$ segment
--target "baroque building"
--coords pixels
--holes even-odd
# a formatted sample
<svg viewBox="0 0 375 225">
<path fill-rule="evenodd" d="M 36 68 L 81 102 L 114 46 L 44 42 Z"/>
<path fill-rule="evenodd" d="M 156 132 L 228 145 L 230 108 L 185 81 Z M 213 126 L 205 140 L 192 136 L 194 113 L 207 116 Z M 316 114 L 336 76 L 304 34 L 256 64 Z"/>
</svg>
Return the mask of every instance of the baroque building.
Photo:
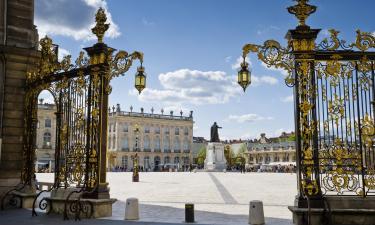
<svg viewBox="0 0 375 225">
<path fill-rule="evenodd" d="M 295 164 L 296 160 L 296 154 L 294 136 L 293 132 L 288 134 L 284 132 L 280 137 L 272 138 L 267 138 L 266 134 L 262 133 L 260 138 L 258 139 L 251 140 L 247 142 L 247 161 L 249 165 L 286 165 Z"/>
<path fill-rule="evenodd" d="M 36 157 L 37 159 L 35 164 L 36 168 L 35 169 L 37 172 L 42 171 L 54 172 L 53 171 L 55 163 L 55 153 L 56 131 L 56 114 L 55 116 L 56 109 L 56 105 L 47 103 L 43 103 L 43 99 L 39 99 L 38 110 L 37 138 L 36 139 Z"/>
<path fill-rule="evenodd" d="M 118 103 L 116 107 L 112 107 L 112 111 L 110 110 L 108 121 L 108 148 L 109 152 L 108 161 L 108 166 L 110 170 L 124 170 L 129 171 L 133 166 L 132 159 L 137 153 L 140 168 L 146 171 L 158 171 L 171 168 L 173 169 L 186 170 L 192 162 L 193 130 L 193 114 L 192 110 L 188 116 L 184 116 L 182 111 L 176 116 L 172 110 L 166 115 L 162 109 L 160 114 L 154 113 L 154 109 L 151 109 L 151 113 L 145 113 L 143 108 L 138 112 L 134 112 L 131 106 L 129 112 L 122 111 Z"/>
</svg>

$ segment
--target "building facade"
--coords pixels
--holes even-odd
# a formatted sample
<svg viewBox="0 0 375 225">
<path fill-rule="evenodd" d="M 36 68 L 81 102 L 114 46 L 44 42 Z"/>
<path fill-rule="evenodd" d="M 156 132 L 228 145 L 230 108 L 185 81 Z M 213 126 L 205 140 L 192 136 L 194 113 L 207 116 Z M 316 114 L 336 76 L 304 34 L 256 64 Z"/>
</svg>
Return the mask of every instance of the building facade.
<svg viewBox="0 0 375 225">
<path fill-rule="evenodd" d="M 38 106 L 38 123 L 37 127 L 36 150 L 36 157 L 37 159 L 35 164 L 36 168 L 35 168 L 37 172 L 47 171 L 52 173 L 55 163 L 55 153 L 56 131 L 56 114 L 55 116 L 56 108 L 55 104 L 43 103 L 43 99 L 40 99 Z"/>
<path fill-rule="evenodd" d="M 293 139 L 293 133 L 288 134 L 284 132 L 280 137 L 268 139 L 264 133 L 263 133 L 259 139 L 251 140 L 247 142 L 247 161 L 249 165 L 294 165 L 296 161 L 296 157 L 295 142 Z"/>
<path fill-rule="evenodd" d="M 183 116 L 182 110 L 179 115 L 174 115 L 172 110 L 168 115 L 162 113 L 157 115 L 152 108 L 150 113 L 145 113 L 142 107 L 140 112 L 129 112 L 121 111 L 119 104 L 117 107 L 113 107 L 108 119 L 108 165 L 110 170 L 123 170 L 130 171 L 133 166 L 132 158 L 137 154 L 139 165 L 142 171 L 158 171 L 171 168 L 182 170 L 186 170 L 192 161 L 193 131 L 193 117 L 192 110 L 188 116 Z"/>
</svg>

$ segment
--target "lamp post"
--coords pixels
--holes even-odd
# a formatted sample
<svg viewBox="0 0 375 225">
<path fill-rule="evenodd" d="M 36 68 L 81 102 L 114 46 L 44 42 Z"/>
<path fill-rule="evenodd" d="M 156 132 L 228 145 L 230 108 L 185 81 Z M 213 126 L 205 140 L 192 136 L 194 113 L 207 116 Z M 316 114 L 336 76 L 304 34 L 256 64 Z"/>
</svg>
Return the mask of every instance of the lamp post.
<svg viewBox="0 0 375 225">
<path fill-rule="evenodd" d="M 133 168 L 132 181 L 135 182 L 139 182 L 139 161 L 137 153 L 135 155 L 131 157 L 131 158 L 133 162 Z M 140 125 L 136 124 L 134 130 L 135 138 L 134 151 L 137 152 L 138 152 L 140 148 L 139 147 L 139 135 L 140 131 L 139 126 Z"/>
</svg>

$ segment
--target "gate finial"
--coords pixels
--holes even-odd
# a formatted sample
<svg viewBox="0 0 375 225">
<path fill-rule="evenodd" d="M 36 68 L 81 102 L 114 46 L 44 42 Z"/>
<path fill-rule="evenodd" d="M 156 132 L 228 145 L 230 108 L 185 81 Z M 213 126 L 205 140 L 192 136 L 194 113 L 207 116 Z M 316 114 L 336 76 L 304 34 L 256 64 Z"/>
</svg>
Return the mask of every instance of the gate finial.
<svg viewBox="0 0 375 225">
<path fill-rule="evenodd" d="M 106 24 L 107 18 L 104 9 L 100 7 L 97 12 L 95 18 L 96 24 L 94 28 L 92 28 L 92 32 L 96 35 L 98 39 L 98 43 L 103 43 L 103 38 L 105 33 L 108 29 L 110 24 Z"/>
<path fill-rule="evenodd" d="M 310 0 L 294 0 L 297 1 L 297 5 L 291 6 L 287 8 L 287 9 L 289 13 L 294 15 L 298 18 L 299 22 L 299 26 L 306 26 L 306 22 L 305 24 L 307 18 L 316 11 L 317 7 L 312 5 L 307 4 L 307 2 Z"/>
</svg>

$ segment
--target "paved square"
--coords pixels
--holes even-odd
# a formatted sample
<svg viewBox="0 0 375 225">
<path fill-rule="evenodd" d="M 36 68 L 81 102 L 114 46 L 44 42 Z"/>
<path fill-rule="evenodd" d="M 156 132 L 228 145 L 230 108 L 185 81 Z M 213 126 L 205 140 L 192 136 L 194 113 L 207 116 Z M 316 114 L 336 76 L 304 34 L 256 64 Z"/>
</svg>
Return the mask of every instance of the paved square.
<svg viewBox="0 0 375 225">
<path fill-rule="evenodd" d="M 204 172 L 190 173 L 171 173 L 167 172 L 161 173 L 140 173 L 140 183 L 135 183 L 131 182 L 131 173 L 107 173 L 107 179 L 110 185 L 111 192 L 111 197 L 118 199 L 113 208 L 113 216 L 105 219 L 122 220 L 124 217 L 125 200 L 130 197 L 135 197 L 139 199 L 140 204 L 141 221 L 172 223 L 179 223 L 184 221 L 184 203 L 195 203 L 195 218 L 198 223 L 203 224 L 248 224 L 249 201 L 254 200 L 259 200 L 263 201 L 266 220 L 267 224 L 289 225 L 292 224 L 292 215 L 286 207 L 292 205 L 297 191 L 295 174 L 273 173 L 208 173 Z M 37 174 L 38 181 L 52 182 L 53 174 Z"/>
</svg>

